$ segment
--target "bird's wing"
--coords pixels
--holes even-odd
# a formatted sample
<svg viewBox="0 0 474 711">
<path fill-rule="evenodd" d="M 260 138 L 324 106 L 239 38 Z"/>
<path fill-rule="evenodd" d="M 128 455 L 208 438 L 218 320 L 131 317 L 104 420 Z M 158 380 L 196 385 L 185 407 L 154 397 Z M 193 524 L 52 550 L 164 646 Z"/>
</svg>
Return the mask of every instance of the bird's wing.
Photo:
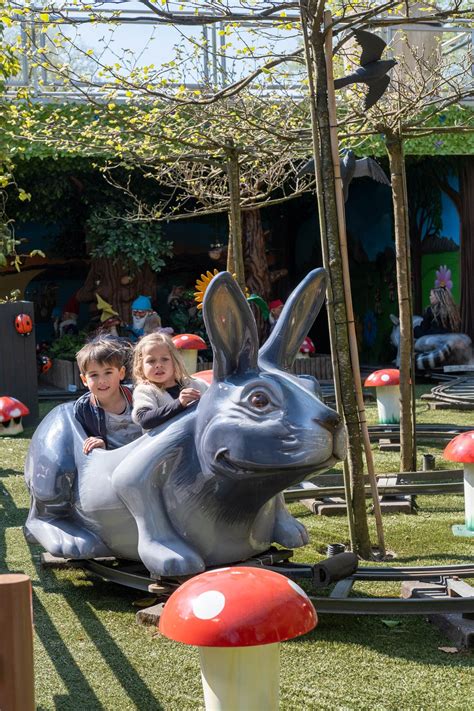
<svg viewBox="0 0 474 711">
<path fill-rule="evenodd" d="M 355 168 L 353 178 L 368 177 L 376 181 L 386 185 L 390 185 L 390 182 L 380 165 L 374 160 L 372 158 L 366 157 L 367 158 L 358 159 L 355 164 Z"/>
<path fill-rule="evenodd" d="M 307 174 L 315 174 L 314 158 L 312 158 L 304 164 L 298 171 L 296 175 L 297 179 Z"/>
<path fill-rule="evenodd" d="M 364 106 L 366 110 L 370 109 L 380 98 L 384 93 L 390 82 L 390 78 L 387 74 L 380 78 L 380 79 L 369 84 L 369 90 L 365 98 Z"/>
<path fill-rule="evenodd" d="M 382 168 L 378 163 L 378 162 L 368 157 L 369 169 L 369 176 L 374 180 L 382 184 L 390 186 L 391 185 L 390 181 L 385 172 Z"/>
<path fill-rule="evenodd" d="M 360 65 L 363 66 L 371 62 L 379 60 L 386 46 L 386 42 L 378 36 L 372 33 L 362 30 L 355 30 L 353 34 L 356 40 L 362 49 L 360 60 Z"/>
</svg>

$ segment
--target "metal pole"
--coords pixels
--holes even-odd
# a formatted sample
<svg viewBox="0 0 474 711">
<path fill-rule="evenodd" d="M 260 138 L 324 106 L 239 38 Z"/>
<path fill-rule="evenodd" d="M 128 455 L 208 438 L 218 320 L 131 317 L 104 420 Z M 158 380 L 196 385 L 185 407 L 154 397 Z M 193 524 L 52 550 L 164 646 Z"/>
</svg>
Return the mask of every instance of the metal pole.
<svg viewBox="0 0 474 711">
<path fill-rule="evenodd" d="M 205 24 L 202 29 L 203 43 L 203 71 L 206 85 L 209 85 L 209 79 L 210 81 L 209 72 L 209 44 L 208 29 Z"/>
<path fill-rule="evenodd" d="M 222 86 L 225 86 L 227 82 L 227 75 L 225 49 L 226 40 L 225 31 L 225 25 L 221 22 L 219 26 L 221 34 L 220 35 L 220 54 L 219 61 L 220 59 L 221 80 Z"/>
<path fill-rule="evenodd" d="M 218 77 L 217 54 L 217 41 L 216 26 L 212 24 L 211 31 L 212 53 L 212 67 L 213 81 L 214 87 L 218 87 Z"/>
</svg>

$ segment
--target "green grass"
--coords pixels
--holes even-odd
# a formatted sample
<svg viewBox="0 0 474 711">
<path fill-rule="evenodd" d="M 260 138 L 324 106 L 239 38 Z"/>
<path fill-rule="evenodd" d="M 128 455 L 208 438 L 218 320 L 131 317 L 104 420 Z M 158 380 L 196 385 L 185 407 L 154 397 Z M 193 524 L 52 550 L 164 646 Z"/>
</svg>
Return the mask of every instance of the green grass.
<svg viewBox="0 0 474 711">
<path fill-rule="evenodd" d="M 35 625 L 35 654 L 36 698 L 39 709 L 127 709 L 179 711 L 203 708 L 198 656 L 194 648 L 171 642 L 134 623 L 136 610 L 132 603 L 144 595 L 90 578 L 80 570 L 42 570 L 39 565 L 40 547 L 27 545 L 21 533 L 29 503 L 21 472 L 32 431 L 28 429 L 21 437 L 0 440 L 0 572 L 25 572 L 32 578 Z M 398 626 L 388 629 L 379 617 L 322 615 L 318 627 L 309 636 L 282 644 L 281 709 L 367 709 L 373 710 L 426 709 L 467 709 L 472 707 L 472 653 L 447 654 L 438 649 L 452 644 L 421 617 L 400 617 Z M 384 515 L 386 545 L 397 554 L 396 565 L 459 563 L 473 560 L 473 542 L 451 536 L 451 524 L 463 522 L 462 496 L 418 497 L 419 515 Z M 292 511 L 304 522 L 310 532 L 311 544 L 294 555 L 297 561 L 317 561 L 323 557 L 328 543 L 348 540 L 346 517 L 318 518 L 300 504 L 292 504 Z M 455 411 L 430 411 L 418 400 L 418 421 L 471 425 L 472 413 Z M 398 459 L 396 453 L 380 453 L 374 445 L 377 472 L 398 470 Z M 360 594 L 398 594 L 399 585 L 370 585 L 363 583 L 356 588 Z M 419 461 L 423 452 L 436 453 L 438 468 L 446 466 L 441 457 L 443 446 L 423 443 L 419 450 Z M 368 421 L 376 422 L 376 405 L 368 405 Z M 370 516 L 372 540 L 376 540 L 373 520 Z M 42 406 L 43 416 L 50 407 Z"/>
</svg>

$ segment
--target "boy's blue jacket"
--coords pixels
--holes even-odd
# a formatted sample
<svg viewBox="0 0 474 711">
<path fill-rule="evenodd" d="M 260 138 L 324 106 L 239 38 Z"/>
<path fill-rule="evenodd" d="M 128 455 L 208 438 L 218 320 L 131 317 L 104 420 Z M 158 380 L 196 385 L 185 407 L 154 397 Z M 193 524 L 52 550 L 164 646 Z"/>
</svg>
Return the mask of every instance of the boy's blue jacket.
<svg viewBox="0 0 474 711">
<path fill-rule="evenodd" d="M 99 437 L 103 439 L 107 448 L 108 447 L 106 425 L 105 411 L 98 403 L 94 395 L 90 392 L 86 392 L 75 402 L 74 409 L 74 414 L 76 418 L 80 423 L 88 436 Z M 120 386 L 121 391 L 128 403 L 132 403 L 133 398 L 131 390 L 125 386 Z"/>
</svg>

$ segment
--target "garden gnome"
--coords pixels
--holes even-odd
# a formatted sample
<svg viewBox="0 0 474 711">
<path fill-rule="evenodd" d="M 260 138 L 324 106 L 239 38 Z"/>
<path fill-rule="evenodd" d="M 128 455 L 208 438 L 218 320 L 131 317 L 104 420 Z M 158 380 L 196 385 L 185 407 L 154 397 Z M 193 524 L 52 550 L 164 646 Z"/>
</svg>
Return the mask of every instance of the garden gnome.
<svg viewBox="0 0 474 711">
<path fill-rule="evenodd" d="M 78 327 L 77 323 L 79 312 L 79 304 L 75 294 L 67 301 L 64 307 L 59 325 L 59 336 L 70 334 L 78 334 Z"/>
<path fill-rule="evenodd" d="M 275 299 L 277 300 L 270 301 L 268 305 L 270 310 L 269 319 L 270 325 L 272 330 L 282 311 L 284 304 L 280 299 Z"/>
<path fill-rule="evenodd" d="M 151 303 L 151 298 L 148 296 L 139 295 L 132 303 L 132 325 L 131 329 L 133 334 L 137 339 L 144 335 L 146 332 L 148 333 L 161 327 L 161 320 L 156 312 L 153 311 Z M 148 328 L 146 322 L 151 320 L 152 318 L 154 328 Z"/>
<path fill-rule="evenodd" d="M 121 322 L 118 314 L 108 302 L 106 301 L 97 293 L 96 295 L 97 303 L 97 308 L 101 313 L 100 320 L 101 326 L 100 331 L 102 332 L 106 331 L 113 336 L 118 336 L 117 326 L 119 326 Z"/>
</svg>

